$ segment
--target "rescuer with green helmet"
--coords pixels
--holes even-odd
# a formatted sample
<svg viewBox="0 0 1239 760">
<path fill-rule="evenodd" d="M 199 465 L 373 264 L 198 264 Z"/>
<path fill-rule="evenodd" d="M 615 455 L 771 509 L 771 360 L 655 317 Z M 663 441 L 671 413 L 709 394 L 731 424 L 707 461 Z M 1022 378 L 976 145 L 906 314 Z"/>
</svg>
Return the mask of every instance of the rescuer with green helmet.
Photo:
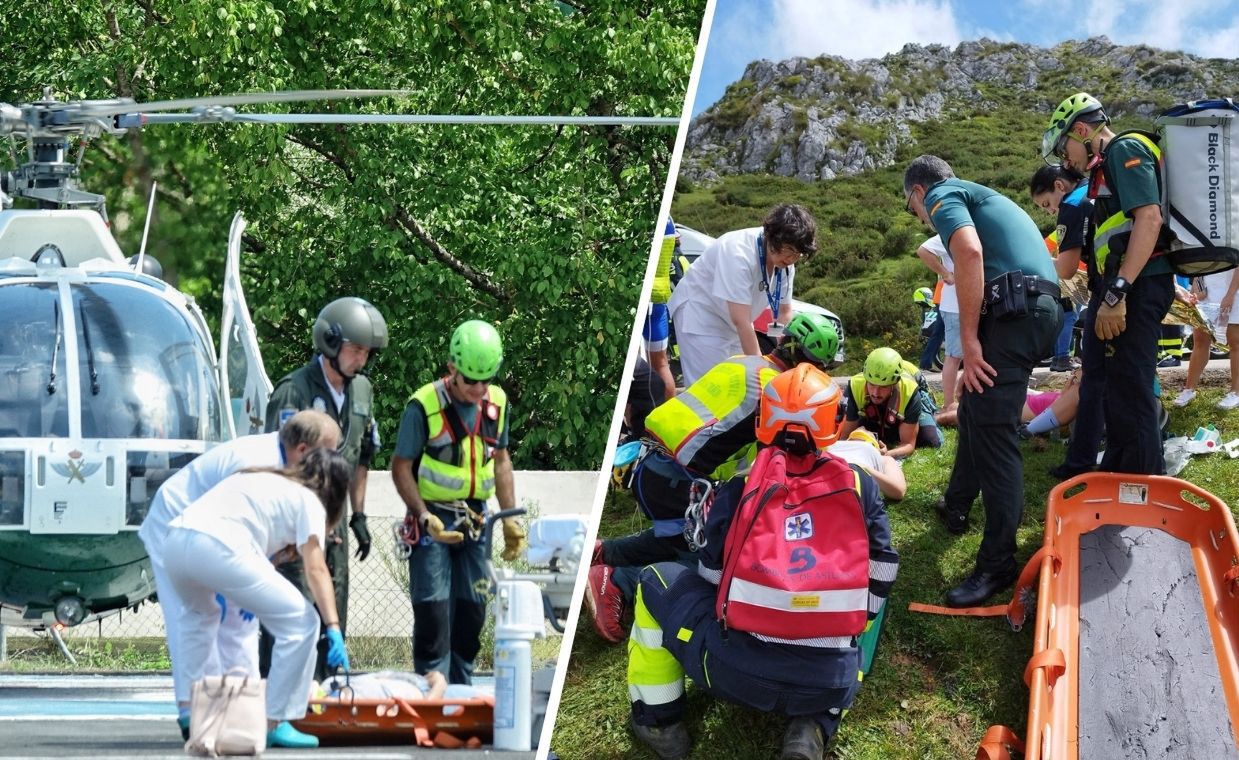
<svg viewBox="0 0 1239 760">
<path fill-rule="evenodd" d="M 410 593 L 414 615 L 413 644 L 414 669 L 419 675 L 438 670 L 453 684 L 470 684 L 484 621 L 489 577 L 486 552 L 480 538 L 489 497 L 495 496 L 502 511 L 516 506 L 513 473 L 509 450 L 509 410 L 505 391 L 493 382 L 503 361 L 502 339 L 494 326 L 478 319 L 459 324 L 450 339 L 447 375 L 416 390 L 402 417 L 392 462 L 392 480 L 406 507 L 410 534 L 417 536 L 409 555 Z M 525 528 L 518 517 L 503 520 L 504 560 L 515 560 L 525 545 Z"/>
<path fill-rule="evenodd" d="M 862 373 L 852 377 L 844 389 L 846 412 L 840 435 L 844 439 L 859 427 L 868 430 L 878 438 L 881 452 L 897 458 L 909 456 L 918 446 L 937 448 L 942 445 L 943 436 L 933 416 L 936 406 L 919 371 L 914 365 L 903 360 L 897 351 L 889 347 L 882 347 L 872 351 L 866 359 Z"/>
<path fill-rule="evenodd" d="M 1086 378 L 1102 378 L 1107 445 L 1098 470 L 1142 474 L 1163 474 L 1164 462 L 1159 420 L 1160 405 L 1154 391 L 1160 326 L 1174 298 L 1174 278 L 1165 254 L 1160 181 L 1162 154 L 1154 135 L 1138 132 L 1113 133 L 1101 102 L 1084 92 L 1066 98 L 1053 113 L 1042 139 L 1042 157 L 1053 158 L 1089 177 L 1088 197 L 1093 199 L 1093 215 L 1083 245 L 1090 268 L 1090 314 L 1094 315 L 1093 331 L 1085 330 L 1084 369 Z"/>
<path fill-rule="evenodd" d="M 627 634 L 621 623 L 624 606 L 632 599 L 641 567 L 654 562 L 690 557 L 684 534 L 685 514 L 694 480 L 710 482 L 725 481 L 746 470 L 757 454 L 756 420 L 763 388 L 779 373 L 806 362 L 822 369 L 832 363 L 840 346 L 835 326 L 821 314 L 799 313 L 791 318 L 777 347 L 765 356 L 736 355 L 716 364 L 682 392 L 659 405 L 646 418 L 647 453 L 634 468 L 631 485 L 638 505 L 653 523 L 652 528 L 632 535 L 600 542 L 589 574 L 584 610 L 590 614 L 600 638 L 618 644 Z"/>
<path fill-rule="evenodd" d="M 388 330 L 384 318 L 374 306 L 361 298 L 345 297 L 332 301 L 323 308 L 314 322 L 312 333 L 315 355 L 308 363 L 285 376 L 275 386 L 266 410 L 266 432 L 275 432 L 299 410 L 312 409 L 326 414 L 339 424 L 341 431 L 340 451 L 355 470 L 349 488 L 352 516 L 348 522 L 357 543 L 354 557 L 364 561 L 370 553 L 371 539 L 365 516 L 365 498 L 368 470 L 380 443 L 377 425 L 373 417 L 373 396 L 370 379 L 360 373 L 373 355 L 388 346 Z M 331 571 L 342 632 L 347 633 L 349 535 L 341 520 L 326 543 L 325 552 L 328 567 Z M 307 598 L 312 598 L 305 581 L 300 558 L 279 566 L 280 571 L 302 590 Z M 264 675 L 268 671 L 272 641 L 264 631 L 260 648 L 260 669 Z M 316 679 L 321 680 L 327 676 L 325 643 L 320 642 Z"/>
</svg>

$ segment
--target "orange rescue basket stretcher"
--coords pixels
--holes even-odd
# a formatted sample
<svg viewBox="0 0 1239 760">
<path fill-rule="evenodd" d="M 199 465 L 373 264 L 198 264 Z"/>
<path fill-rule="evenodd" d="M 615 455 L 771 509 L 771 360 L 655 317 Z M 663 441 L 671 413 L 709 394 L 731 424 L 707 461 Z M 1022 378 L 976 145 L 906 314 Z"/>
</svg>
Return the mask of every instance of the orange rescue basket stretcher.
<svg viewBox="0 0 1239 760">
<path fill-rule="evenodd" d="M 1043 545 L 1032 557 L 1019 578 L 1010 605 L 957 611 L 917 604 L 910 608 L 924 612 L 986 616 L 1005 615 L 1015 631 L 1024 623 L 1027 593 L 1035 587 L 1037 604 L 1033 654 L 1023 675 L 1030 692 L 1026 742 L 1005 726 L 991 726 L 977 751 L 976 760 L 1010 760 L 1013 753 L 1030 760 L 1079 760 L 1080 538 L 1103 525 L 1115 525 L 1157 529 L 1186 543 L 1190 550 L 1232 730 L 1239 727 L 1239 538 L 1229 509 L 1223 501 L 1190 482 L 1168 477 L 1092 472 L 1066 481 L 1051 490 L 1047 507 Z"/>
<path fill-rule="evenodd" d="M 301 731 L 317 736 L 323 744 L 396 744 L 446 748 L 475 747 L 490 743 L 493 737 L 494 699 L 492 695 L 460 699 L 408 700 L 400 698 L 352 698 L 346 694 L 351 690 L 346 686 L 341 696 L 311 700 L 306 717 L 292 723 Z"/>
</svg>

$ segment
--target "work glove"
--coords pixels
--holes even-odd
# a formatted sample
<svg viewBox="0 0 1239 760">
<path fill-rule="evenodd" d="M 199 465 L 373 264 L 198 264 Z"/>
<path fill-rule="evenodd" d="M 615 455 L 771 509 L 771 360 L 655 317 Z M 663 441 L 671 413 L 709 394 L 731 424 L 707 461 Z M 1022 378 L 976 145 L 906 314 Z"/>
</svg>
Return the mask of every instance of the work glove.
<svg viewBox="0 0 1239 760">
<path fill-rule="evenodd" d="M 354 556 L 357 559 L 363 561 L 368 557 L 371 547 L 371 536 L 367 526 L 367 519 L 365 513 L 359 512 L 354 512 L 348 524 L 352 530 L 357 543 L 357 547 Z"/>
<path fill-rule="evenodd" d="M 1100 340 L 1111 340 L 1119 336 L 1124 330 L 1126 326 L 1126 298 L 1113 307 L 1103 303 L 1099 305 L 1095 319 L 1095 333 Z"/>
<path fill-rule="evenodd" d="M 329 627 L 326 631 L 326 638 L 329 644 L 326 659 L 327 665 L 331 668 L 343 668 L 347 673 L 350 668 L 348 655 L 343 635 L 339 629 Z"/>
<path fill-rule="evenodd" d="M 503 522 L 504 550 L 501 555 L 503 560 L 510 562 L 518 558 L 527 547 L 527 533 L 519 518 L 505 518 Z"/>
<path fill-rule="evenodd" d="M 464 540 L 464 533 L 454 530 L 450 531 L 446 530 L 442 520 L 427 510 L 421 515 L 420 524 L 422 531 L 435 541 L 446 544 L 458 544 Z"/>
</svg>

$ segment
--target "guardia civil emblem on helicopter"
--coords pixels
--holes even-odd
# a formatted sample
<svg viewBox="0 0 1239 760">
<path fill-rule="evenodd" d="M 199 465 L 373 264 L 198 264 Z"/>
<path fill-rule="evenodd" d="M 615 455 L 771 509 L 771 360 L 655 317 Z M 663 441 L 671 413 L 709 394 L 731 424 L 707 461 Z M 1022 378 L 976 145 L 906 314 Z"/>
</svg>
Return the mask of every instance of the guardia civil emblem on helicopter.
<svg viewBox="0 0 1239 760">
<path fill-rule="evenodd" d="M 164 281 L 143 250 L 127 258 L 110 231 L 103 197 L 77 187 L 85 142 L 102 135 L 117 135 L 152 124 L 240 122 L 316 124 L 399 123 L 674 125 L 679 119 L 646 117 L 468 116 L 237 113 L 235 105 L 396 95 L 396 91 L 340 90 L 257 94 L 139 103 L 127 100 L 58 101 L 46 93 L 41 101 L 15 106 L 0 103 L 0 137 L 26 141 L 25 161 L 0 176 L 0 461 L 0 623 L 48 627 L 69 626 L 139 604 L 155 592 L 150 567 L 137 531 L 160 484 L 214 443 L 261 430 L 270 389 L 240 281 L 240 249 L 245 220 L 237 213 L 228 237 L 219 351 L 195 302 Z M 15 199 L 24 199 L 34 208 L 14 208 Z M 73 161 L 68 155 L 76 143 L 81 149 Z"/>
</svg>

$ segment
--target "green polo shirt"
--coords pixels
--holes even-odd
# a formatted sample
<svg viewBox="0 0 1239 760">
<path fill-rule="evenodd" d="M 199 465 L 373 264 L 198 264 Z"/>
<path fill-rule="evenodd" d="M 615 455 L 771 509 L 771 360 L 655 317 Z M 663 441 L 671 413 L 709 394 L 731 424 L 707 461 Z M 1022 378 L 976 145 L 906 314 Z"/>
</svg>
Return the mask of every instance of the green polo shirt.
<svg viewBox="0 0 1239 760">
<path fill-rule="evenodd" d="M 1044 241 L 1035 223 L 1018 205 L 998 192 L 977 183 L 951 178 L 935 184 L 927 191 L 924 203 L 935 229 L 949 249 L 951 236 L 962 227 L 974 226 L 982 248 L 985 280 L 990 280 L 1006 272 L 1016 270 L 1057 282 L 1053 260 L 1046 256 Z"/>
<path fill-rule="evenodd" d="M 288 374 L 277 383 L 268 402 L 266 417 L 266 432 L 277 431 L 283 423 L 297 411 L 311 408 L 324 413 L 341 425 L 342 443 L 340 451 L 352 466 L 370 466 L 379 441 L 377 427 L 372 415 L 372 388 L 369 378 L 358 374 L 346 386 L 344 403 L 338 411 L 317 354 L 309 363 Z"/>
</svg>

